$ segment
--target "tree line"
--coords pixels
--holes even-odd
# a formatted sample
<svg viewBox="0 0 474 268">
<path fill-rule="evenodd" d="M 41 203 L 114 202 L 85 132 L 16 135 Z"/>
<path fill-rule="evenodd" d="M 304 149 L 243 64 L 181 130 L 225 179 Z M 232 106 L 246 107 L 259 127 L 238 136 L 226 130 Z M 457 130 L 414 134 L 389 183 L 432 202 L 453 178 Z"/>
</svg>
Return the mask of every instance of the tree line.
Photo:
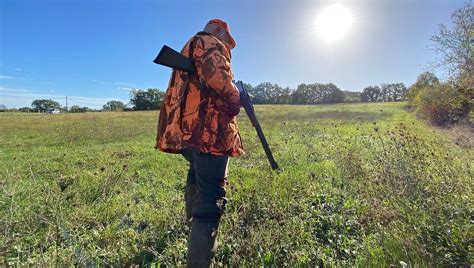
<svg viewBox="0 0 474 268">
<path fill-rule="evenodd" d="M 361 92 L 348 91 L 344 91 L 331 82 L 326 84 L 320 83 L 307 84 L 303 83 L 298 85 L 296 89 L 284 88 L 276 84 L 266 82 L 259 84 L 255 87 L 249 84 L 245 85 L 255 104 L 324 104 L 350 102 L 377 102 L 404 101 L 407 95 L 408 89 L 403 83 L 385 83 L 379 86 L 378 85 L 365 87 Z"/>
<path fill-rule="evenodd" d="M 332 83 L 322 84 L 324 83 L 302 84 L 298 85 L 296 89 L 291 89 L 288 87 L 283 87 L 275 83 L 266 82 L 253 86 L 250 84 L 244 84 L 252 98 L 254 104 L 322 104 L 352 102 L 376 102 L 405 101 L 408 90 L 403 83 L 388 83 L 364 88 L 361 92 L 344 91 Z M 107 111 L 131 111 L 156 110 L 160 108 L 165 96 L 165 92 L 155 88 L 151 88 L 144 90 L 136 89 L 131 90 L 129 104 L 119 100 L 111 100 L 104 104 L 102 109 L 94 109 L 84 106 L 74 105 L 67 108 L 67 112 L 76 113 Z M 17 110 L 21 112 L 46 112 L 51 109 L 57 109 L 62 112 L 66 112 L 66 107 L 54 100 L 50 99 L 37 99 L 32 102 L 31 107 L 23 107 Z"/>
<path fill-rule="evenodd" d="M 62 112 L 79 113 L 91 112 L 112 111 L 154 110 L 159 109 L 163 101 L 165 93 L 157 89 L 150 88 L 146 90 L 134 89 L 130 91 L 130 100 L 127 104 L 119 100 L 110 100 L 103 105 L 101 109 L 95 109 L 84 106 L 74 105 L 70 107 L 63 106 L 58 102 L 52 99 L 37 99 L 32 102 L 31 107 L 24 107 L 17 109 L 7 109 L 5 105 L 0 105 L 0 111 L 38 112 L 43 113 L 56 109 Z"/>
</svg>

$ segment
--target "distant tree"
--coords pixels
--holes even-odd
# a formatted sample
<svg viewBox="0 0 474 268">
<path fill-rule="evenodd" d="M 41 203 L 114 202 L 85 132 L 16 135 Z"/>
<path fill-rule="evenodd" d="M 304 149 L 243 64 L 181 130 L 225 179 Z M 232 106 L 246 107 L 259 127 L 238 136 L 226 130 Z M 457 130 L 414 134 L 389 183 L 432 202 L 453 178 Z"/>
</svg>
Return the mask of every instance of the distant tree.
<svg viewBox="0 0 474 268">
<path fill-rule="evenodd" d="M 81 111 L 81 107 L 78 105 L 74 105 L 69 108 L 69 112 L 74 113 L 80 113 Z"/>
<path fill-rule="evenodd" d="M 392 101 L 400 101 L 404 99 L 407 91 L 407 89 L 403 83 L 387 83 L 381 85 L 381 93 L 379 97 L 379 101 L 385 101 L 383 102 Z"/>
<path fill-rule="evenodd" d="M 359 92 L 348 91 L 344 91 L 344 98 L 343 102 L 360 102 L 361 100 L 361 96 L 360 98 L 361 93 Z"/>
<path fill-rule="evenodd" d="M 130 91 L 130 102 L 133 106 L 133 110 L 154 110 L 159 109 L 164 99 L 165 93 L 158 89 L 154 89 L 150 88 L 146 90 L 134 89 Z"/>
<path fill-rule="evenodd" d="M 269 84 L 271 85 L 271 83 L 267 82 L 266 83 L 262 83 L 254 87 L 246 87 L 247 91 L 252 95 L 252 100 L 254 104 L 262 104 L 269 103 L 269 101 L 267 89 L 266 85 Z"/>
<path fill-rule="evenodd" d="M 126 106 L 123 102 L 116 100 L 110 100 L 112 101 L 108 101 L 104 106 L 103 104 L 103 110 L 106 111 L 123 111 L 126 107 Z"/>
<path fill-rule="evenodd" d="M 45 112 L 49 109 L 60 109 L 61 107 L 61 105 L 57 102 L 51 99 L 37 99 L 32 102 L 32 105 L 31 105 L 34 111 Z"/>
<path fill-rule="evenodd" d="M 386 85 L 388 84 L 381 84 L 380 87 L 380 93 L 378 98 L 377 101 L 384 102 L 391 101 L 390 99 L 391 91 L 390 93 L 391 88 Z"/>
<path fill-rule="evenodd" d="M 292 103 L 297 104 L 306 104 L 310 103 L 315 100 L 314 94 L 314 90 L 312 90 L 312 85 L 308 84 L 303 83 L 303 84 L 298 85 L 296 90 L 293 92 L 292 97 Z"/>
<path fill-rule="evenodd" d="M 440 83 L 439 79 L 438 78 L 434 73 L 427 71 L 425 71 L 418 76 L 416 81 L 414 84 L 414 86 L 424 87 L 427 86 L 434 86 Z"/>
<path fill-rule="evenodd" d="M 7 110 L 7 108 L 4 104 L 0 104 L 0 112 L 3 112 Z"/>
<path fill-rule="evenodd" d="M 334 103 L 343 102 L 344 98 L 344 93 L 335 85 L 331 83 L 327 84 L 313 83 L 315 84 L 302 84 L 298 85 L 297 89 L 292 93 L 292 103 L 299 104 L 306 104 L 329 103 Z"/>
<path fill-rule="evenodd" d="M 283 88 L 277 84 L 273 84 L 269 82 L 265 82 L 253 87 L 248 87 L 245 84 L 246 88 L 253 97 L 252 101 L 256 104 L 282 104 L 289 103 L 290 97 L 290 88 Z"/>
<path fill-rule="evenodd" d="M 379 100 L 381 94 L 381 90 L 379 86 L 371 86 L 364 88 L 361 94 L 361 101 L 366 102 L 375 102 Z"/>
<path fill-rule="evenodd" d="M 420 101 L 421 101 L 421 95 L 422 91 L 427 90 L 431 88 L 437 87 L 440 83 L 439 79 L 437 77 L 434 73 L 428 72 L 427 71 L 422 73 L 418 76 L 416 81 L 413 85 L 409 87 L 406 97 L 408 101 L 410 106 L 418 106 Z"/>
<path fill-rule="evenodd" d="M 18 109 L 20 110 L 18 111 L 23 112 L 30 112 L 33 110 L 29 107 L 22 107 Z"/>
<path fill-rule="evenodd" d="M 393 93 L 394 99 L 394 101 L 402 101 L 406 100 L 408 91 L 408 89 L 405 85 L 404 83 L 397 83 L 393 84 L 394 89 Z"/>
<path fill-rule="evenodd" d="M 72 105 L 74 106 L 70 107 L 69 112 L 74 113 L 84 113 L 89 111 L 93 111 L 90 108 L 86 107 L 82 107 L 78 105 Z"/>
<path fill-rule="evenodd" d="M 253 86 L 252 85 L 247 83 L 243 83 L 245 88 L 248 92 L 251 92 L 253 90 Z"/>
<path fill-rule="evenodd" d="M 276 99 L 276 102 L 274 103 L 283 104 L 287 104 L 291 103 L 291 98 L 292 90 L 288 87 L 284 87 L 286 88 L 282 88 Z"/>
<path fill-rule="evenodd" d="M 321 94 L 321 98 L 320 102 L 323 103 L 339 103 L 344 101 L 344 95 L 343 91 L 339 89 L 335 84 L 330 83 L 328 84 L 322 84 L 320 88 Z"/>
</svg>

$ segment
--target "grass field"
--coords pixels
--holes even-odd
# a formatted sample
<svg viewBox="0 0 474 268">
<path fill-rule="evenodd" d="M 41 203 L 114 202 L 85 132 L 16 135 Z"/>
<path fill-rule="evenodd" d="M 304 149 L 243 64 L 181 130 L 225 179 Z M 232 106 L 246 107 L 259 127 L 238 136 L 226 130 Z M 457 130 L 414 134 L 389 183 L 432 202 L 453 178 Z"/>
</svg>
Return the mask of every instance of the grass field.
<svg viewBox="0 0 474 268">
<path fill-rule="evenodd" d="M 254 131 L 243 113 L 238 118 L 247 155 L 231 159 L 227 209 L 219 236 L 218 264 L 226 266 L 348 266 L 399 266 L 404 262 L 411 266 L 455 265 L 468 266 L 474 263 L 473 242 L 473 149 L 459 147 L 443 132 L 430 127 L 404 110 L 401 103 L 305 106 L 258 106 L 256 110 L 281 171 L 272 173 Z M 184 224 L 183 191 L 187 165 L 181 156 L 161 153 L 153 149 L 157 116 L 157 111 L 148 112 L 100 113 L 50 115 L 0 115 L 0 264 L 72 265 L 102 265 L 159 264 L 173 267 L 183 265 L 185 259 L 187 230 Z"/>
</svg>

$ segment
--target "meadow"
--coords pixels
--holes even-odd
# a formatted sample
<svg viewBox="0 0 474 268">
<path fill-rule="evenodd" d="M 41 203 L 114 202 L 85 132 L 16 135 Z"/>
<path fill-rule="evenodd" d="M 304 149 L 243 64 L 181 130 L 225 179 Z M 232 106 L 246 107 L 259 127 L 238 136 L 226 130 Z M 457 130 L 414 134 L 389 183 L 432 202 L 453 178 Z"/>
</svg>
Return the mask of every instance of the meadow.
<svg viewBox="0 0 474 268">
<path fill-rule="evenodd" d="M 305 106 L 256 106 L 256 112 L 281 170 L 271 171 L 255 132 L 242 110 L 238 119 L 247 155 L 231 159 L 227 206 L 218 238 L 220 244 L 216 258 L 218 266 L 268 267 L 361 266 L 381 267 L 406 265 L 419 267 L 453 265 L 470 267 L 474 262 L 473 236 L 473 150 L 454 142 L 446 131 L 434 128 L 404 109 L 404 103 L 372 103 Z M 174 267 L 184 265 L 188 231 L 184 223 L 183 191 L 188 163 L 179 155 L 164 154 L 153 149 L 158 111 L 47 115 L 27 114 L 0 114 L 0 266 L 8 265 L 142 265 Z"/>
</svg>

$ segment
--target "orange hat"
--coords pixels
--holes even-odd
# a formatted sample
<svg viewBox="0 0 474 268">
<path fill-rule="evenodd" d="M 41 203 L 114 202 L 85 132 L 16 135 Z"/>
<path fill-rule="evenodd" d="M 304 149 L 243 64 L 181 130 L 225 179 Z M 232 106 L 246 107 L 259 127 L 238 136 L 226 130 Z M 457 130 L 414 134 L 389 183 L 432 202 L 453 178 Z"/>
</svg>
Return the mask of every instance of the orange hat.
<svg viewBox="0 0 474 268">
<path fill-rule="evenodd" d="M 226 30 L 226 31 L 230 33 L 230 28 L 227 23 L 219 19 L 213 19 L 208 22 L 208 24 L 216 24 L 220 26 Z"/>
<path fill-rule="evenodd" d="M 206 30 L 212 34 L 216 34 L 217 37 L 221 38 L 221 40 L 225 42 L 232 48 L 236 47 L 236 43 L 230 33 L 230 28 L 228 24 L 226 22 L 219 19 L 211 19 L 207 24 L 205 28 L 205 32 Z M 217 27 L 223 29 L 225 32 L 225 34 L 217 33 L 214 29 Z"/>
</svg>

